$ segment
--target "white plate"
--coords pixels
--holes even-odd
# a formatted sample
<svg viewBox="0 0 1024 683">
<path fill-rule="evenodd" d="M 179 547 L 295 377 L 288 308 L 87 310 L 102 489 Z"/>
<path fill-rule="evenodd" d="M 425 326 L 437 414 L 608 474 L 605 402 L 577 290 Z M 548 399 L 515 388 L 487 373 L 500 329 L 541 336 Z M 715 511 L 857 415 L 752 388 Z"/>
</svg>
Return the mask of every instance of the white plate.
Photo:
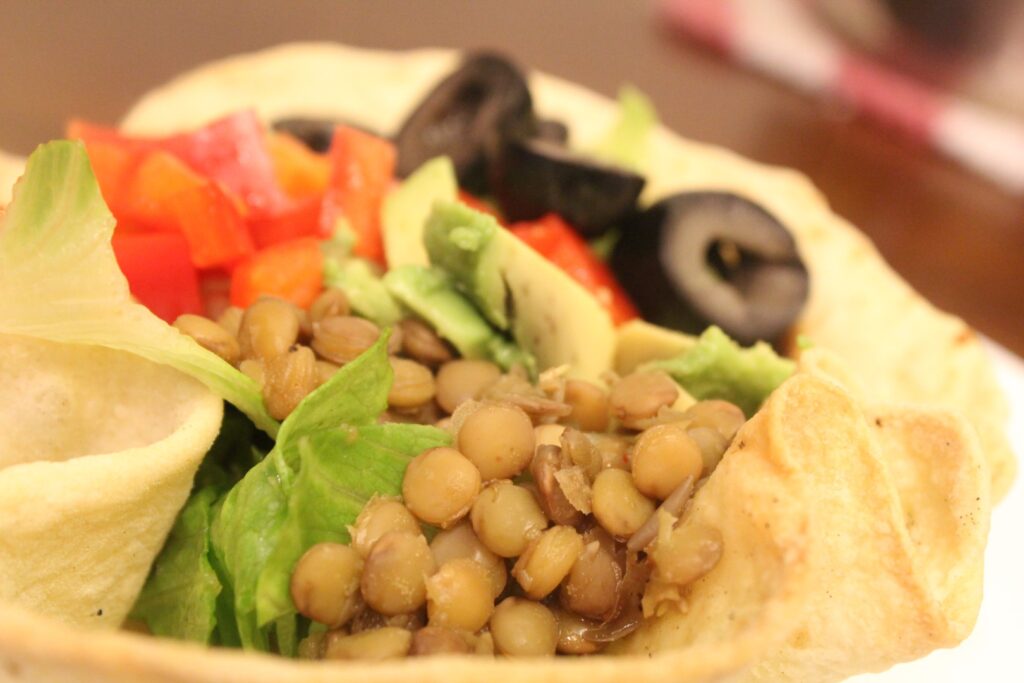
<svg viewBox="0 0 1024 683">
<path fill-rule="evenodd" d="M 856 683 L 964 683 L 1024 683 L 1024 482 L 1019 475 L 1009 494 L 994 512 L 986 555 L 985 596 L 975 630 L 967 640 L 955 649 L 938 651 L 921 660 L 898 666 L 882 674 L 860 676 L 849 680 Z M 1024 361 L 992 342 L 990 346 L 997 368 L 997 373 L 1010 399 L 1012 408 L 1010 437 L 1018 458 L 1024 453 Z"/>
</svg>

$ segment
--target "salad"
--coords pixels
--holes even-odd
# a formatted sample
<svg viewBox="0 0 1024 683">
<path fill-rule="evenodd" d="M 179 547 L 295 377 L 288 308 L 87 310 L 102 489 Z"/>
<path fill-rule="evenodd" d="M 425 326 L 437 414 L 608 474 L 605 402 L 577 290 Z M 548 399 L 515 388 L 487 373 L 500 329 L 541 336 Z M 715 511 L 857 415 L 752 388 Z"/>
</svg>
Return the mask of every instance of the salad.
<svg viewBox="0 0 1024 683">
<path fill-rule="evenodd" d="M 949 552 L 926 550 L 904 532 L 896 533 L 895 572 L 931 582 L 925 567 L 953 567 L 974 587 L 980 569 L 969 553 L 984 544 L 989 476 L 963 422 L 942 413 L 864 407 L 848 374 L 826 353 L 809 352 L 799 370 L 766 342 L 784 346 L 808 299 L 809 270 L 786 223 L 748 197 L 718 189 L 675 193 L 643 208 L 639 203 L 656 118 L 643 95 L 624 90 L 617 122 L 590 148 L 570 147 L 565 124 L 535 114 L 526 80 L 514 65 L 488 53 L 469 57 L 421 100 L 391 140 L 342 120 L 293 116 L 273 120 L 269 130 L 252 111 L 235 112 L 187 133 L 141 136 L 78 121 L 68 127 L 73 142 L 49 143 L 33 155 L 6 214 L 0 245 L 8 302 L 0 335 L 118 349 L 179 371 L 227 402 L 217 433 L 198 440 L 195 480 L 136 597 L 107 614 L 159 636 L 309 659 L 383 659 L 428 655 L 580 655 L 668 651 L 703 621 L 733 585 L 747 610 L 726 659 L 742 660 L 746 638 L 772 648 L 778 624 L 795 622 L 822 598 L 820 571 L 843 555 L 838 547 L 808 540 L 808 502 L 820 502 L 824 517 L 866 546 L 888 542 L 860 534 L 860 516 L 883 515 L 892 529 L 904 529 L 901 504 L 924 511 L 917 534 L 946 532 L 951 508 L 974 519 Z M 917 436 L 943 433 L 942 459 L 975 500 L 935 506 L 947 494 L 885 464 L 937 457 Z M 955 642 L 972 619 L 971 588 L 962 604 L 939 592 L 926 609 L 939 642 Z M 847 663 L 850 672 L 906 657 L 882 652 L 869 665 Z M 893 601 L 886 625 L 915 618 Z M 41 247 L 60 237 L 59 257 Z M 858 502 L 844 509 L 842 490 Z"/>
</svg>

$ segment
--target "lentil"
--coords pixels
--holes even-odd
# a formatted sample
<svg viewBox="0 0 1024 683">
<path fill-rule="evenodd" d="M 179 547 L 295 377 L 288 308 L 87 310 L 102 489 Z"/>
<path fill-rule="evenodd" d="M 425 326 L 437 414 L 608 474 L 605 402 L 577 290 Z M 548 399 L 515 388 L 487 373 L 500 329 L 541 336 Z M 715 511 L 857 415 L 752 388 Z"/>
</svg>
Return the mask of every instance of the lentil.
<svg viewBox="0 0 1024 683">
<path fill-rule="evenodd" d="M 558 639 L 558 624 L 552 612 L 540 603 L 515 597 L 508 597 L 495 608 L 490 621 L 490 630 L 496 650 L 504 655 L 523 656 L 536 656 L 553 655 L 556 651 Z"/>
<path fill-rule="evenodd" d="M 509 558 L 522 554 L 531 540 L 547 528 L 548 522 L 536 500 L 529 490 L 506 481 L 498 481 L 490 484 L 482 490 L 473 505 L 470 515 L 473 528 L 477 536 L 486 547 L 497 555 Z"/>
<path fill-rule="evenodd" d="M 362 596 L 370 607 L 384 615 L 397 615 L 411 612 L 423 606 L 426 600 L 426 579 L 436 569 L 425 537 L 406 532 L 391 532 L 381 537 L 373 547 L 366 559 L 360 585 Z"/>
<path fill-rule="evenodd" d="M 450 529 L 440 531 L 429 544 L 436 564 L 440 566 L 453 559 L 466 558 L 474 561 L 486 570 L 491 589 L 492 598 L 496 598 L 504 590 L 507 580 L 507 569 L 503 560 L 484 546 L 475 533 L 470 523 L 464 520 Z"/>
<path fill-rule="evenodd" d="M 402 484 L 403 497 L 406 504 L 416 517 L 425 522 L 444 528 L 451 526 L 468 513 L 480 490 L 481 478 L 479 471 L 462 453 L 450 447 L 438 447 L 426 451 L 412 460 L 408 466 Z"/>
<path fill-rule="evenodd" d="M 314 324 L 312 347 L 324 359 L 343 365 L 352 361 L 372 346 L 379 336 L 380 330 L 375 324 L 365 319 L 349 316 L 331 316 Z"/>
<path fill-rule="evenodd" d="M 686 478 L 699 479 L 703 468 L 703 459 L 700 447 L 687 433 L 682 427 L 676 424 L 661 424 L 645 430 L 635 442 L 631 458 L 633 479 L 638 490 L 649 497 L 659 500 L 665 500 Z"/>
<path fill-rule="evenodd" d="M 430 625 L 447 627 L 470 632 L 474 632 L 486 625 L 494 608 L 492 590 L 488 572 L 479 564 L 469 558 L 457 558 L 447 562 L 426 582 L 428 620 Z"/>
<path fill-rule="evenodd" d="M 637 489 L 629 472 L 613 468 L 602 471 L 594 480 L 592 504 L 594 515 L 601 526 L 614 536 L 621 538 L 627 538 L 637 530 L 655 510 L 654 503 Z"/>
<path fill-rule="evenodd" d="M 274 298 L 262 298 L 255 302 L 243 313 L 238 336 L 242 358 L 267 360 L 286 353 L 296 342 L 298 338 L 300 322 L 292 305 L 288 302 Z"/>
<path fill-rule="evenodd" d="M 175 320 L 174 325 L 179 331 L 195 340 L 199 345 L 214 353 L 229 363 L 234 364 L 238 362 L 241 354 L 239 343 L 232 334 L 216 323 L 204 317 L 190 314 L 183 314 Z"/>
<path fill-rule="evenodd" d="M 324 658 L 346 660 L 358 659 L 367 660 L 383 660 L 403 657 L 409 653 L 412 641 L 412 633 L 405 629 L 394 627 L 384 627 L 378 629 L 366 631 L 351 635 L 338 631 L 329 632 L 325 638 Z"/>
<path fill-rule="evenodd" d="M 460 451 L 477 467 L 483 480 L 512 478 L 522 472 L 530 463 L 534 450 L 533 425 L 526 413 L 517 407 L 498 404 L 485 404 L 465 418 L 457 434 L 457 441 Z"/>
<path fill-rule="evenodd" d="M 432 400 L 435 394 L 435 380 L 429 368 L 414 361 L 406 359 L 391 357 L 389 361 L 394 374 L 394 378 L 387 397 L 389 407 L 400 409 L 411 409 L 419 407 Z"/>
<path fill-rule="evenodd" d="M 464 401 L 477 398 L 486 388 L 501 376 L 501 370 L 496 364 L 487 361 L 462 359 L 444 363 L 440 368 L 435 379 L 436 383 L 437 400 L 442 409 L 451 414 Z"/>
<path fill-rule="evenodd" d="M 583 543 L 576 530 L 568 526 L 556 526 L 547 530 L 531 543 L 525 552 L 518 559 L 512 571 L 513 575 L 528 596 L 536 600 L 541 600 L 555 590 L 561 582 L 569 573 L 583 549 Z"/>
<path fill-rule="evenodd" d="M 362 557 L 368 556 L 374 544 L 384 535 L 391 532 L 406 532 L 414 535 L 420 533 L 419 524 L 405 505 L 399 500 L 378 497 L 370 500 L 364 507 L 357 518 L 354 526 L 349 529 L 353 546 Z"/>
<path fill-rule="evenodd" d="M 317 622 L 336 628 L 347 622 L 355 613 L 359 606 L 359 586 L 363 560 L 352 547 L 335 543 L 319 543 L 308 549 L 297 563 L 291 578 L 291 595 L 298 612 Z"/>
</svg>

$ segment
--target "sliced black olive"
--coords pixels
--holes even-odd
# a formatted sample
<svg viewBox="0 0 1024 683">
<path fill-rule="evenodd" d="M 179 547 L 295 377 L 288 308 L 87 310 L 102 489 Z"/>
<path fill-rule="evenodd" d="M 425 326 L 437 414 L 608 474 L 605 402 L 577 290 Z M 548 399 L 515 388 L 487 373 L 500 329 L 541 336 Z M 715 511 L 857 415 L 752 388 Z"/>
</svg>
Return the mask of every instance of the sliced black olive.
<svg viewBox="0 0 1024 683">
<path fill-rule="evenodd" d="M 295 137 L 312 150 L 319 153 L 324 153 L 329 150 L 335 129 L 338 125 L 344 125 L 374 135 L 380 134 L 365 127 L 336 119 L 305 117 L 289 117 L 276 120 L 271 124 L 274 130 L 287 133 Z"/>
<path fill-rule="evenodd" d="M 530 220 L 551 212 L 558 213 L 584 235 L 593 235 L 600 233 L 632 212 L 645 183 L 644 177 L 631 171 L 602 163 L 572 152 L 558 144 L 535 138 L 509 141 L 493 173 L 491 187 L 502 210 L 510 220 Z"/>
<path fill-rule="evenodd" d="M 499 55 L 488 53 L 478 53 L 467 58 L 458 69 L 445 78 L 424 100 L 402 125 L 395 138 L 398 150 L 397 173 L 404 178 L 429 159 L 441 155 L 450 157 L 455 166 L 461 186 L 478 193 L 486 190 L 488 165 L 497 153 L 506 138 L 533 134 L 535 124 L 530 93 L 524 76 L 517 67 Z"/>
<path fill-rule="evenodd" d="M 697 192 L 672 195 L 652 206 L 629 223 L 611 258 L 612 267 L 646 319 L 658 324 L 695 333 L 714 323 L 744 345 L 759 340 L 776 341 L 797 318 L 808 296 L 809 278 L 792 236 L 778 220 L 759 205 L 736 195 L 722 192 Z"/>
</svg>

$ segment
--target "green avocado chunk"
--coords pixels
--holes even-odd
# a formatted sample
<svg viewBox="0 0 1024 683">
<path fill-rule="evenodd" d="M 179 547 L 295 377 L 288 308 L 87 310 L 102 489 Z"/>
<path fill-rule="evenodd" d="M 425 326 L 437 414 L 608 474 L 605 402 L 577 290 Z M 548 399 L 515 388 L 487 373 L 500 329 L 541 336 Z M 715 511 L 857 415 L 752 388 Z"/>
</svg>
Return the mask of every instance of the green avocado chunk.
<svg viewBox="0 0 1024 683">
<path fill-rule="evenodd" d="M 456 202 L 437 202 L 427 221 L 423 241 L 432 264 L 451 274 L 459 287 L 481 311 L 486 319 L 501 330 L 509 329 L 508 303 L 507 290 L 500 271 L 501 240 L 497 237 L 505 232 L 493 217 Z"/>
<path fill-rule="evenodd" d="M 612 366 L 616 340 L 611 318 L 596 298 L 564 272 L 501 226 L 490 216 L 459 203 L 439 201 L 435 203 L 424 232 L 424 241 L 432 265 L 448 272 L 458 289 L 474 303 L 488 321 L 500 329 L 508 329 L 518 346 L 535 358 L 539 369 L 567 365 L 574 376 L 597 379 Z"/>
<path fill-rule="evenodd" d="M 401 309 L 380 278 L 374 272 L 370 264 L 361 259 L 350 258 L 339 261 L 326 258 L 324 268 L 324 285 L 341 289 L 344 293 L 353 311 L 358 315 L 383 326 L 396 324 L 402 317 Z"/>
<path fill-rule="evenodd" d="M 769 394 L 794 372 L 795 364 L 790 360 L 778 356 L 767 343 L 759 342 L 750 348 L 742 348 L 717 327 L 712 326 L 703 332 L 693 347 L 672 358 L 647 363 L 644 368 L 664 370 L 696 399 L 723 399 L 740 407 L 748 417 L 755 413 Z"/>
<path fill-rule="evenodd" d="M 454 166 L 448 157 L 437 157 L 425 163 L 404 181 L 398 188 L 388 195 L 384 203 L 382 215 L 384 247 L 389 267 L 394 268 L 405 265 L 429 265 L 429 259 L 423 241 L 424 226 L 435 202 L 440 200 L 453 201 L 457 200 L 458 186 Z"/>
<path fill-rule="evenodd" d="M 452 343 L 464 358 L 488 358 L 506 369 L 520 363 L 532 374 L 535 370 L 535 360 L 489 325 L 467 298 L 456 289 L 451 278 L 441 270 L 412 265 L 407 265 L 390 270 L 384 278 L 384 282 L 391 294 L 403 304 L 433 326 L 439 335 Z"/>
</svg>

